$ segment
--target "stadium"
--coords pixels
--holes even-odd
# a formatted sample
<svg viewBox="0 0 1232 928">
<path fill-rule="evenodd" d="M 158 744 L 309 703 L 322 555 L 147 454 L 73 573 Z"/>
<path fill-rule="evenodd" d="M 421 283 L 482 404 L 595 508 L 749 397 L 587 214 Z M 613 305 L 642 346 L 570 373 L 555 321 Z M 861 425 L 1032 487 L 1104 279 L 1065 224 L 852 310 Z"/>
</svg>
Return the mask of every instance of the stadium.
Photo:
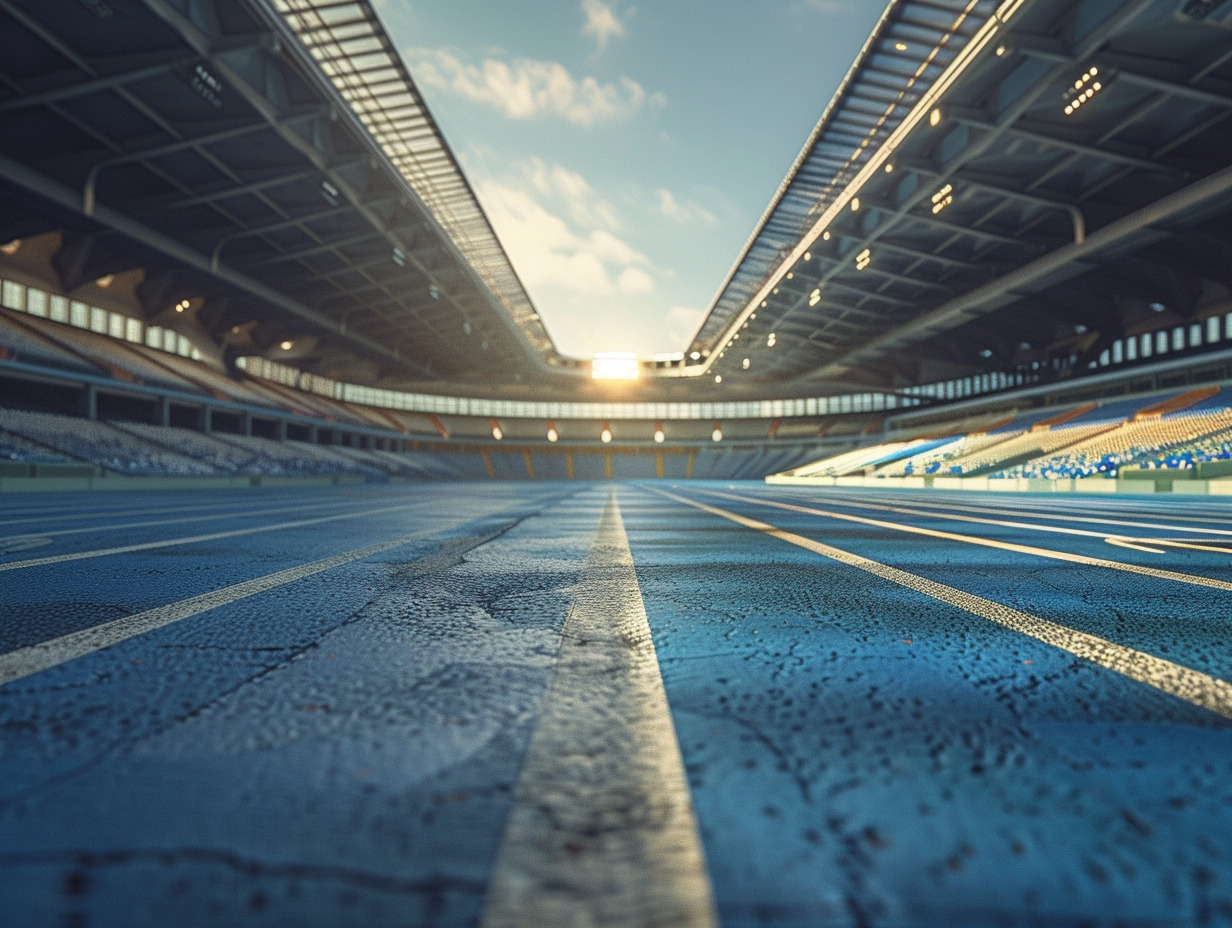
<svg viewBox="0 0 1232 928">
<path fill-rule="evenodd" d="M 1232 924 L 1232 13 L 1227 0 L 889 0 L 815 124 L 787 127 L 805 142 L 720 281 L 689 342 L 668 354 L 565 350 L 422 90 L 385 21 L 392 4 L 357 0 L 0 0 L 0 925 L 643 926 L 1211 926 Z"/>
</svg>

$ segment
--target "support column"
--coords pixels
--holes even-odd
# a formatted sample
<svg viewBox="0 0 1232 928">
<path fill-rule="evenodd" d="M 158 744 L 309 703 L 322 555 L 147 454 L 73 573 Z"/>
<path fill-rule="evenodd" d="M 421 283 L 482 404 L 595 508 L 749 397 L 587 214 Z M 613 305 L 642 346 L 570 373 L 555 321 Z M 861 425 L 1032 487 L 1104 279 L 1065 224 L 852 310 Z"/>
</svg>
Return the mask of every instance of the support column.
<svg viewBox="0 0 1232 928">
<path fill-rule="evenodd" d="M 98 396 L 96 384 L 87 384 L 84 389 L 80 397 L 81 409 L 82 414 L 88 419 L 92 421 L 96 421 L 98 417 Z"/>
<path fill-rule="evenodd" d="M 212 408 L 208 406 L 203 406 L 200 412 L 199 419 L 201 431 L 207 433 L 212 433 Z"/>
<path fill-rule="evenodd" d="M 171 424 L 171 403 L 169 398 L 164 396 L 160 398 L 158 411 L 160 424 L 164 427 L 169 427 Z"/>
<path fill-rule="evenodd" d="M 276 423 L 276 438 L 280 441 L 285 441 L 287 438 L 287 421 L 284 419 L 279 419 Z"/>
<path fill-rule="evenodd" d="M 245 436 L 251 437 L 253 433 L 253 421 L 251 412 L 245 411 L 242 415 L 242 431 Z"/>
</svg>

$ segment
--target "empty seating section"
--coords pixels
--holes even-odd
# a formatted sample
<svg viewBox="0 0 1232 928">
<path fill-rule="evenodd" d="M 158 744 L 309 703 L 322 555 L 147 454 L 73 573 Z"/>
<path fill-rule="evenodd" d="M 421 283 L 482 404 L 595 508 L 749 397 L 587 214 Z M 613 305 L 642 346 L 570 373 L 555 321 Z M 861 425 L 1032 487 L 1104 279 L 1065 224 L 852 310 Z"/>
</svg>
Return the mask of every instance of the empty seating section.
<svg viewBox="0 0 1232 928">
<path fill-rule="evenodd" d="M 1008 476 L 1060 478 L 1097 476 L 1116 476 L 1122 466 L 1135 464 L 1142 458 L 1157 458 L 1164 449 L 1187 446 L 1211 433 L 1223 431 L 1232 425 L 1232 408 L 1166 418 L 1155 417 L 1123 424 L 1087 440 L 1066 448 L 1058 454 L 1024 463 L 1007 471 Z"/>
<path fill-rule="evenodd" d="M 174 448 L 206 463 L 223 473 L 280 475 L 292 473 L 283 468 L 279 462 L 261 453 L 241 448 L 214 435 L 181 428 L 169 428 L 147 423 L 123 422 L 112 422 L 115 428 L 131 433 L 154 443 Z"/>
<path fill-rule="evenodd" d="M 1232 386 L 1115 400 L 1099 406 L 1079 406 L 1028 412 L 1000 425 L 953 438 L 911 442 L 891 442 L 850 451 L 796 469 L 794 476 L 839 476 L 870 471 L 877 477 L 938 475 L 1047 478 L 1117 477 L 1123 468 L 1189 468 L 1214 461 L 1232 460 Z"/>
<path fill-rule="evenodd" d="M 1194 441 L 1187 442 L 1182 446 L 1173 448 L 1167 452 L 1143 455 L 1135 461 L 1136 465 L 1147 469 L 1164 468 L 1188 469 L 1198 464 L 1232 460 L 1232 428 L 1226 428 Z"/>
<path fill-rule="evenodd" d="M 105 373 L 102 369 L 75 355 L 48 338 L 0 312 L 0 348 L 5 349 L 8 359 L 29 363 L 46 365 L 100 376 Z"/>
<path fill-rule="evenodd" d="M 1056 450 L 1107 430 L 1109 426 L 1105 424 L 1096 424 L 1025 432 L 949 462 L 942 472 L 952 475 L 974 475 L 985 474 L 995 476 L 1006 468 L 1025 460 L 1052 453 Z"/>
<path fill-rule="evenodd" d="M 136 475 L 206 476 L 219 474 L 218 470 L 210 465 L 104 423 L 48 413 L 0 408 L 0 429 L 82 461 L 90 462 L 117 473 Z"/>
<path fill-rule="evenodd" d="M 235 380 L 205 363 L 143 346 L 131 345 L 129 349 L 139 353 L 152 362 L 165 365 L 184 378 L 237 402 L 260 405 L 269 405 L 269 399 L 251 388 L 246 384 Z"/>
<path fill-rule="evenodd" d="M 1006 440 L 1007 434 L 976 433 L 951 439 L 905 458 L 900 458 L 878 469 L 875 475 L 893 477 L 929 475 L 944 471 L 948 463 L 961 457 L 970 455 L 995 443 Z"/>
<path fill-rule="evenodd" d="M 126 343 L 105 335 L 30 316 L 22 320 L 43 334 L 112 368 L 120 370 L 141 382 L 189 392 L 201 392 L 201 388 L 158 363 L 140 354 Z"/>
<path fill-rule="evenodd" d="M 17 435 L 0 431 L 0 460 L 5 460 L 26 463 L 66 463 L 66 458 Z"/>
</svg>

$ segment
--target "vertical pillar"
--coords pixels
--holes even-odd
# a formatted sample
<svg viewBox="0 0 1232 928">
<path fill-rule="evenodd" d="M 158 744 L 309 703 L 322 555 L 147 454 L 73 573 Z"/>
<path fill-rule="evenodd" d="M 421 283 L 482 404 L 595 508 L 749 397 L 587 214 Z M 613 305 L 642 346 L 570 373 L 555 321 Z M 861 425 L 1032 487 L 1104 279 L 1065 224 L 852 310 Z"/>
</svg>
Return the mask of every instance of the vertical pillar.
<svg viewBox="0 0 1232 928">
<path fill-rule="evenodd" d="M 287 438 L 287 421 L 284 419 L 279 419 L 276 423 L 276 436 L 279 441 L 285 441 Z"/>
<path fill-rule="evenodd" d="M 208 406 L 203 406 L 200 413 L 200 420 L 201 431 L 208 433 L 212 433 L 212 408 Z"/>
<path fill-rule="evenodd" d="M 159 409 L 158 411 L 160 424 L 164 427 L 169 427 L 171 424 L 171 403 L 168 397 L 164 396 L 159 399 Z"/>
<path fill-rule="evenodd" d="M 96 421 L 98 417 L 98 397 L 96 384 L 87 384 L 84 389 L 80 399 L 82 414 L 88 419 L 92 421 Z"/>
<path fill-rule="evenodd" d="M 309 435 L 308 440 L 313 443 L 319 443 L 320 431 L 319 425 L 313 424 L 309 426 Z"/>
<path fill-rule="evenodd" d="M 242 431 L 245 436 L 251 437 L 253 433 L 253 420 L 251 412 L 245 411 L 242 415 Z"/>
</svg>

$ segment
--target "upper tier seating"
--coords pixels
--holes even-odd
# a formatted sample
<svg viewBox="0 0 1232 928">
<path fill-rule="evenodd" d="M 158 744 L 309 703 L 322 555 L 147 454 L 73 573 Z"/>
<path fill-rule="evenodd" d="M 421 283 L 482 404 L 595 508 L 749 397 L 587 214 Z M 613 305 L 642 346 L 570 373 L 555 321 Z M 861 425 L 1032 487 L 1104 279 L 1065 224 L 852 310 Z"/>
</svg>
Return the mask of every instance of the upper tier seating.
<svg viewBox="0 0 1232 928">
<path fill-rule="evenodd" d="M 101 365 L 141 382 L 187 392 L 198 393 L 204 392 L 200 387 L 140 353 L 135 347 L 109 336 L 32 316 L 27 316 L 22 320 L 45 336 L 98 361 Z"/>
<path fill-rule="evenodd" d="M 46 365 L 96 375 L 105 375 L 105 370 L 74 354 L 37 331 L 22 325 L 20 321 L 11 317 L 6 313 L 0 312 L 0 347 L 9 359 L 35 364 Z"/>
</svg>

